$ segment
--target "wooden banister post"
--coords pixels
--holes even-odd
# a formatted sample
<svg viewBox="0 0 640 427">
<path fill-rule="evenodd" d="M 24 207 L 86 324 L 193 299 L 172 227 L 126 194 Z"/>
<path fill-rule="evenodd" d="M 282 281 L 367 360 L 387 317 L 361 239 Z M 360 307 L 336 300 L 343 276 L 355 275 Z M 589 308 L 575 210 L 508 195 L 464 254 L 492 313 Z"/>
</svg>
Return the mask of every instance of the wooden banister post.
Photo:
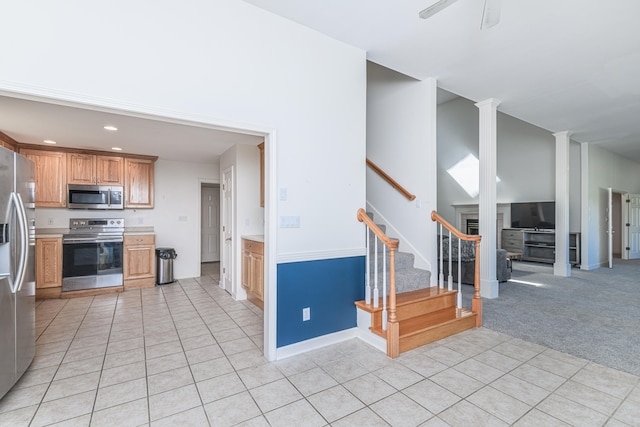
<svg viewBox="0 0 640 427">
<path fill-rule="evenodd" d="M 475 261 L 474 284 L 474 296 L 472 302 L 472 312 L 477 314 L 476 319 L 476 327 L 482 327 L 482 301 L 480 295 L 480 240 L 475 241 Z"/>
<path fill-rule="evenodd" d="M 397 320 L 396 309 L 395 269 L 394 259 L 395 253 L 394 248 L 390 248 L 389 257 L 390 255 L 390 281 L 389 304 L 388 313 L 387 336 L 387 354 L 390 358 L 394 358 L 398 357 L 400 353 L 399 348 L 399 324 Z"/>
</svg>

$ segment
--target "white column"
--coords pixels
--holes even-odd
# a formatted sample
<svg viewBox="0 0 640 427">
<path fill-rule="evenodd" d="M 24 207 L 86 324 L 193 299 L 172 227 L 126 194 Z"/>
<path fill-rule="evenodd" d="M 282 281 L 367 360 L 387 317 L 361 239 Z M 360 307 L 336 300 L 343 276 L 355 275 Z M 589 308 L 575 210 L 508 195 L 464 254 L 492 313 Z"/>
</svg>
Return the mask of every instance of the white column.
<svg viewBox="0 0 640 427">
<path fill-rule="evenodd" d="M 580 143 L 580 173 L 581 177 L 580 181 L 581 189 L 580 187 L 581 195 L 580 205 L 581 221 L 581 269 L 586 270 L 590 269 L 588 244 L 589 242 L 589 143 Z"/>
<path fill-rule="evenodd" d="M 567 277 L 571 275 L 571 266 L 569 260 L 569 181 L 570 158 L 569 156 L 570 138 L 571 132 L 567 131 L 559 132 L 553 134 L 556 140 L 555 180 L 556 186 L 555 207 L 556 205 L 555 220 L 556 225 L 555 234 L 555 252 L 554 275 L 559 276 Z"/>
<path fill-rule="evenodd" d="M 499 291 L 499 283 L 497 279 L 496 268 L 497 231 L 496 226 L 497 216 L 496 193 L 497 147 L 497 108 L 500 103 L 497 99 L 490 98 L 475 104 L 479 109 L 479 214 L 479 232 L 482 237 L 481 244 L 480 274 L 481 280 L 481 296 L 487 298 L 497 298 Z"/>
</svg>

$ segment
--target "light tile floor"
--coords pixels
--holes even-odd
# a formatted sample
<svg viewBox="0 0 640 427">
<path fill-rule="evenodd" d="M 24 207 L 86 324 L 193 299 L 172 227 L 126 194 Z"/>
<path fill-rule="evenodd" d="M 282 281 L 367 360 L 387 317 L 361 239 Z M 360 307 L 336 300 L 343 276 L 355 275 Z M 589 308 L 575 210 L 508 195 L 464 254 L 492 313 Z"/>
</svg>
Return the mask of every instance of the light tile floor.
<svg viewBox="0 0 640 427">
<path fill-rule="evenodd" d="M 270 364 L 262 358 L 262 313 L 250 303 L 233 301 L 217 284 L 217 278 L 205 272 L 203 276 L 156 288 L 103 296 L 39 302 L 37 308 L 37 355 L 26 375 L 0 402 L 0 426 L 188 426 L 268 426 L 421 426 L 497 426 L 506 425 L 529 426 L 640 426 L 640 378 L 482 328 L 467 332 L 409 352 L 394 361 L 356 339 Z"/>
</svg>

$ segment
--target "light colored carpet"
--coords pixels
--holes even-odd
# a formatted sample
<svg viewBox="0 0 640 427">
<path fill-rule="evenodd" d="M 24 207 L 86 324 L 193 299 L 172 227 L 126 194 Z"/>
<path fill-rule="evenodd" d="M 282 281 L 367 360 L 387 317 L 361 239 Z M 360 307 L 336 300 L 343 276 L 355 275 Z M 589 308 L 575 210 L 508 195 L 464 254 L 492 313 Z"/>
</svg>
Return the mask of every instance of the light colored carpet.
<svg viewBox="0 0 640 427">
<path fill-rule="evenodd" d="M 511 280 L 500 284 L 500 297 L 495 299 L 483 299 L 483 323 L 484 327 L 542 345 L 636 375 L 640 374 L 640 260 L 628 261 L 616 260 L 613 269 L 604 268 L 588 271 L 573 268 L 569 278 L 553 276 L 553 266 L 547 264 L 515 262 Z M 472 295 L 471 287 L 465 285 L 465 300 Z"/>
</svg>

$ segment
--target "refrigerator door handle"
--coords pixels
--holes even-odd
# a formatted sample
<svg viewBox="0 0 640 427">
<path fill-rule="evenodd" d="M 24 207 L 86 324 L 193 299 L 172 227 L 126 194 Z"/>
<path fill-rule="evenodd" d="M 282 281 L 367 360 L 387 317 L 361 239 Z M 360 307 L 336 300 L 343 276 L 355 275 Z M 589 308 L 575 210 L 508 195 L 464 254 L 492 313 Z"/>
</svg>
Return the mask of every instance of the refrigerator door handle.
<svg viewBox="0 0 640 427">
<path fill-rule="evenodd" d="M 28 247 L 28 228 L 26 212 L 20 194 L 13 192 L 11 194 L 11 201 L 15 207 L 18 221 L 20 236 L 20 255 L 18 271 L 17 272 L 13 284 L 9 278 L 12 293 L 17 293 L 22 287 L 26 272 L 27 267 Z"/>
</svg>

